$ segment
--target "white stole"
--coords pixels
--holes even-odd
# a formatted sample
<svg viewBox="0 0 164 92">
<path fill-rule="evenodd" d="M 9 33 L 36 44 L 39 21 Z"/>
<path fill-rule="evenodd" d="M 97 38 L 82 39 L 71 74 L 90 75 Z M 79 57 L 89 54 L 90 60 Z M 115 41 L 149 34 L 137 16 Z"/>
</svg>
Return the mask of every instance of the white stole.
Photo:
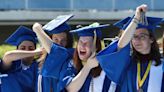
<svg viewBox="0 0 164 92">
<path fill-rule="evenodd" d="M 152 65 L 151 67 L 149 79 L 147 92 L 161 92 L 162 81 L 163 77 L 163 71 L 162 66 L 164 64 L 160 64 L 162 65 L 157 66 Z"/>
<path fill-rule="evenodd" d="M 156 62 L 153 62 L 150 69 L 149 78 L 147 92 L 161 92 L 162 80 L 164 76 L 163 75 L 163 68 L 162 70 L 163 64 L 159 65 L 160 66 L 155 66 L 154 63 Z M 137 90 L 138 88 L 138 77 L 136 82 Z"/>
<path fill-rule="evenodd" d="M 94 92 L 102 92 L 104 82 L 105 76 L 105 72 L 103 71 L 102 70 L 100 76 L 97 77 L 92 79 L 93 81 L 93 88 Z M 90 84 L 89 91 L 90 92 L 92 92 L 92 84 Z"/>
<path fill-rule="evenodd" d="M 100 76 L 99 76 L 95 78 L 93 78 L 93 86 L 94 92 L 102 92 L 105 78 L 106 75 L 104 71 L 101 71 L 101 72 Z M 112 80 L 108 91 L 109 92 L 115 92 L 117 86 L 116 83 L 115 84 Z M 92 87 L 90 83 L 89 92 L 92 92 Z"/>
<path fill-rule="evenodd" d="M 111 81 L 110 87 L 108 91 L 109 92 L 115 92 L 116 90 L 117 84 L 115 82 Z"/>
</svg>

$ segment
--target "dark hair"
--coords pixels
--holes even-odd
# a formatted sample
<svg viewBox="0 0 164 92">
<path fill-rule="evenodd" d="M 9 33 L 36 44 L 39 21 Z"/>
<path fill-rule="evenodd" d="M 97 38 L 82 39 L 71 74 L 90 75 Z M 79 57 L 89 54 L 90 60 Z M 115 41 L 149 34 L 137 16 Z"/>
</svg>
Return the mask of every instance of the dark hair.
<svg viewBox="0 0 164 92">
<path fill-rule="evenodd" d="M 68 31 L 65 32 L 67 36 L 67 43 L 66 48 L 72 48 L 73 46 L 73 38 L 72 34 Z"/>
<path fill-rule="evenodd" d="M 23 40 L 26 41 L 31 41 L 34 45 L 36 50 L 36 43 L 30 40 Z M 19 46 L 23 41 L 17 46 L 16 50 L 17 49 L 18 49 Z"/>
<path fill-rule="evenodd" d="M 155 60 L 156 64 L 155 65 L 157 66 L 161 64 L 161 60 L 159 59 L 161 59 L 161 55 L 159 51 L 159 45 L 157 43 L 155 36 L 154 36 L 152 31 L 148 30 L 150 39 L 152 39 L 153 43 L 151 45 L 151 49 L 149 55 L 149 60 Z M 142 59 L 138 56 L 141 56 L 140 53 L 135 50 L 133 46 L 132 45 L 133 49 L 132 57 L 134 60 L 135 61 L 139 62 L 136 60 L 138 60 Z"/>
<path fill-rule="evenodd" d="M 82 63 L 78 55 L 77 48 L 76 49 L 74 53 L 73 60 L 74 65 L 77 70 L 77 72 L 81 72 L 80 71 L 83 67 Z M 91 75 L 94 77 L 96 77 L 100 75 L 102 68 L 101 70 L 100 64 L 99 66 L 92 69 L 91 70 Z M 101 40 L 97 38 L 96 41 L 96 50 L 97 48 L 96 52 L 98 52 L 102 49 L 101 44 Z"/>
</svg>

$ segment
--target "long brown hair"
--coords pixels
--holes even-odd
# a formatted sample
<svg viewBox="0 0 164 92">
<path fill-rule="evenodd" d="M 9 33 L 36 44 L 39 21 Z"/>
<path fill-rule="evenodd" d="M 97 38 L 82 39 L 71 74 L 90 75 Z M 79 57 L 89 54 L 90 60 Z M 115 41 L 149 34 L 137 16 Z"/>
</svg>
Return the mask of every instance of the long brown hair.
<svg viewBox="0 0 164 92">
<path fill-rule="evenodd" d="M 159 45 L 157 43 L 155 36 L 154 36 L 152 31 L 148 30 L 150 39 L 152 39 L 153 43 L 151 45 L 151 49 L 149 55 L 150 60 L 155 60 L 156 64 L 155 65 L 157 66 L 161 64 L 161 60 L 159 59 L 161 59 L 161 55 L 159 49 Z M 133 46 L 132 45 L 133 49 L 132 58 L 135 60 L 133 61 L 139 62 L 137 60 L 141 61 L 139 60 L 142 59 L 138 56 L 141 56 L 140 53 L 135 50 Z"/>
<path fill-rule="evenodd" d="M 80 71 L 83 67 L 82 62 L 79 57 L 78 54 L 77 47 L 74 53 L 73 60 L 74 65 L 77 70 L 77 72 L 81 72 Z M 92 69 L 91 71 L 91 75 L 94 77 L 96 77 L 100 75 L 102 68 L 101 70 L 100 64 L 99 66 Z M 96 40 L 96 52 L 98 52 L 102 49 L 101 45 L 101 41 L 98 37 Z"/>
<path fill-rule="evenodd" d="M 163 50 L 163 58 L 164 56 L 164 31 L 163 34 L 163 44 L 162 42 Z"/>
</svg>

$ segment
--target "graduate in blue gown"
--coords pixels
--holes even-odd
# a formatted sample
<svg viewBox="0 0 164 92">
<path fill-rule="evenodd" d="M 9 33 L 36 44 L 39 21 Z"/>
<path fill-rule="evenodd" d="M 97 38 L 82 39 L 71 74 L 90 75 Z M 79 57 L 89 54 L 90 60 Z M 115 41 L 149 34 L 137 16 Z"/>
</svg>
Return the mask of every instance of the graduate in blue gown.
<svg viewBox="0 0 164 92">
<path fill-rule="evenodd" d="M 122 34 L 127 38 L 123 39 L 126 40 L 128 42 L 130 42 L 131 40 L 132 48 L 131 62 L 130 64 L 127 71 L 127 75 L 121 87 L 121 92 L 163 92 L 164 90 L 164 74 L 162 69 L 163 65 L 163 59 L 161 59 L 161 55 L 160 54 L 158 45 L 154 36 L 155 29 L 159 27 L 157 26 L 161 23 L 162 19 L 163 18 L 151 17 L 147 17 L 145 14 L 147 10 L 147 5 L 142 5 L 138 7 L 137 6 L 135 15 L 131 18 L 129 20 L 125 19 L 125 25 L 123 25 L 123 30 L 125 30 L 126 31 Z"/>
<path fill-rule="evenodd" d="M 73 33 L 77 33 L 79 38 L 76 50 L 73 59 L 71 59 L 67 66 L 67 69 L 61 73 L 60 80 L 58 87 L 60 91 L 77 92 L 108 92 L 110 91 L 115 92 L 117 91 L 117 87 L 121 82 L 123 72 L 127 66 L 128 65 L 130 50 L 130 46 L 121 42 L 115 41 L 109 46 L 103 50 L 104 51 L 99 52 L 101 49 L 101 45 L 100 41 L 101 33 L 100 28 L 106 27 L 108 25 L 100 25 L 96 23 L 94 23 L 94 24 L 71 31 Z M 97 54 L 95 53 L 100 52 Z M 96 59 L 95 57 L 96 54 Z"/>
<path fill-rule="evenodd" d="M 72 34 L 69 33 L 70 27 L 66 22 L 71 18 L 74 16 L 72 15 L 61 15 L 51 21 L 45 25 L 43 27 L 39 26 L 40 30 L 35 26 L 37 24 L 34 24 L 33 28 L 34 32 L 36 32 L 37 35 L 39 40 L 40 40 L 41 44 L 45 49 L 47 53 L 47 56 L 46 56 L 40 73 L 39 78 L 40 82 L 37 84 L 41 87 L 38 88 L 39 91 L 47 92 L 54 91 L 52 92 L 57 92 L 57 87 L 58 79 L 60 75 L 59 75 L 62 70 L 62 68 L 64 64 L 67 59 L 72 58 L 74 50 L 72 47 L 73 45 L 73 41 Z"/>
<path fill-rule="evenodd" d="M 35 92 L 36 86 L 38 67 L 38 63 L 35 61 L 33 56 L 41 54 L 41 51 L 35 51 L 36 47 L 36 43 L 37 41 L 35 33 L 31 30 L 23 26 L 20 26 L 5 42 L 11 45 L 16 46 L 17 46 L 17 50 L 10 51 L 6 52 L 0 65 L 1 71 L 1 85 L 0 83 L 1 88 L 1 92 L 14 92 L 12 91 L 19 92 Z"/>
</svg>

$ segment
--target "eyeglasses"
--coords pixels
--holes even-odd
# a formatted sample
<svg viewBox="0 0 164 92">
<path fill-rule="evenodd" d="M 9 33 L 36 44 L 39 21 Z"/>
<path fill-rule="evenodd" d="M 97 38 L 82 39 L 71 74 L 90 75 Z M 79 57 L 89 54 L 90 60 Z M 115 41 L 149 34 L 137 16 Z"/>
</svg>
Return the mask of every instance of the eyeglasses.
<svg viewBox="0 0 164 92">
<path fill-rule="evenodd" d="M 141 35 L 134 35 L 132 39 L 133 40 L 145 40 L 148 36 L 149 38 L 149 34 L 143 33 L 139 34 Z"/>
</svg>

